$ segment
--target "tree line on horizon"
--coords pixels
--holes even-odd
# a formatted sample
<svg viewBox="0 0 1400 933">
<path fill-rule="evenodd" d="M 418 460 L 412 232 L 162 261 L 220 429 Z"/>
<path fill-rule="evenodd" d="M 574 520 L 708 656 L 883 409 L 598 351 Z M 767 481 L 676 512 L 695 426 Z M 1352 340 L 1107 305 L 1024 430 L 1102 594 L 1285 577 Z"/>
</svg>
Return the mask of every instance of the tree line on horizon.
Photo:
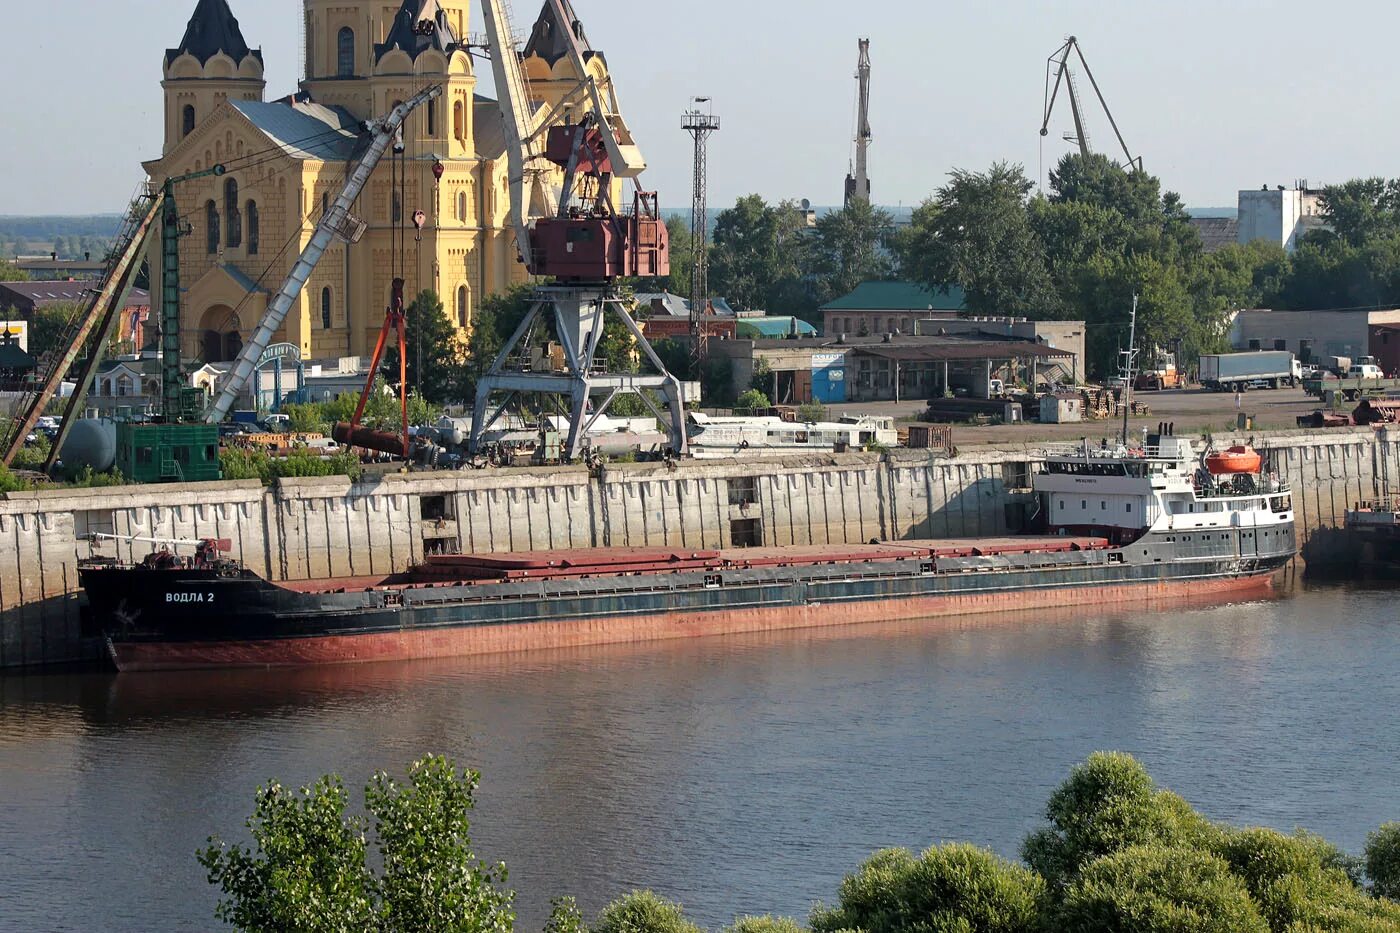
<svg viewBox="0 0 1400 933">
<path fill-rule="evenodd" d="M 1098 752 L 1072 771 L 1046 802 L 1043 826 L 1026 837 L 1017 863 L 965 842 L 936 845 L 917 855 L 905 849 L 879 850 L 843 879 L 833 905 L 815 904 L 806 921 L 772 915 L 740 917 L 722 933 L 1333 933 L 1400 931 L 1400 823 L 1387 823 L 1369 836 L 1363 856 L 1352 857 L 1315 834 L 1232 827 L 1207 820 L 1179 796 L 1157 787 L 1144 767 L 1128 755 Z M 257 790 L 248 847 L 211 837 L 197 857 L 220 896 L 215 917 L 239 930 L 320 933 L 439 931 L 511 933 L 517 925 L 506 865 L 479 859 L 470 842 L 470 819 L 481 775 L 436 755 L 413 764 L 405 782 L 377 772 L 364 790 L 364 816 L 351 812 L 349 793 L 334 775 L 295 792 L 275 782 Z M 556 898 L 543 933 L 705 933 L 677 904 L 649 891 L 634 891 L 610 903 L 588 924 L 573 898 Z"/>
<path fill-rule="evenodd" d="M 1326 228 L 1306 233 L 1293 254 L 1269 241 L 1230 245 L 1208 254 L 1179 197 L 1146 171 L 1123 169 L 1103 154 L 1065 155 L 1050 174 L 1048 191 L 1038 195 L 1021 166 L 1002 162 L 980 172 L 957 169 L 897 230 L 890 213 L 860 200 L 823 216 L 809 229 L 804 212 L 792 201 L 771 202 L 748 194 L 715 217 L 709 261 L 710 291 L 740 309 L 803 317 L 818 324 L 819 308 L 864 281 L 900 279 L 939 289 L 953 284 L 964 288 L 969 314 L 1087 321 L 1089 366 L 1096 373 L 1111 372 L 1128 335 L 1128 318 L 1134 295 L 1139 299 L 1139 346 L 1175 350 L 1187 367 L 1202 353 L 1227 350 L 1230 312 L 1258 306 L 1300 311 L 1400 307 L 1400 180 L 1358 179 L 1324 188 L 1321 199 Z M 672 276 L 643 284 L 688 296 L 693 250 L 685 221 L 671 221 Z"/>
</svg>

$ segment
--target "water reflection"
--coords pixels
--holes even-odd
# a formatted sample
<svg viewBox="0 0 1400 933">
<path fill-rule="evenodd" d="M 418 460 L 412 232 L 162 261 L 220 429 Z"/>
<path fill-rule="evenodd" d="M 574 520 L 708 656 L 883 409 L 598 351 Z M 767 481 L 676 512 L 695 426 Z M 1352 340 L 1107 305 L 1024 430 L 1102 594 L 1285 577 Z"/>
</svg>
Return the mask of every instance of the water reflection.
<svg viewBox="0 0 1400 933">
<path fill-rule="evenodd" d="M 1376 823 L 1399 817 L 1390 738 L 1400 725 L 1400 638 L 1388 591 L 1335 589 L 1297 593 L 1281 601 L 1206 608 L 1176 602 L 1147 611 L 1063 610 L 461 660 L 279 671 L 133 675 L 73 674 L 0 678 L 0 876 L 8 879 L 0 928 L 207 929 L 214 901 L 191 854 L 211 831 L 237 835 L 257 784 L 271 777 L 298 784 L 335 770 L 356 788 L 378 767 L 398 769 L 425 752 L 448 753 L 485 773 L 476 828 L 479 852 L 510 863 L 524 929 L 539 928 L 551 895 L 574 893 L 590 911 L 631 886 L 650 886 L 687 902 L 699 920 L 715 927 L 742 911 L 804 913 L 815 898 L 831 898 L 841 875 L 877 846 L 969 838 L 1011 856 L 1064 770 L 1097 748 L 1119 748 L 1142 756 L 1159 778 L 1216 818 L 1312 828 L 1355 850 Z"/>
</svg>

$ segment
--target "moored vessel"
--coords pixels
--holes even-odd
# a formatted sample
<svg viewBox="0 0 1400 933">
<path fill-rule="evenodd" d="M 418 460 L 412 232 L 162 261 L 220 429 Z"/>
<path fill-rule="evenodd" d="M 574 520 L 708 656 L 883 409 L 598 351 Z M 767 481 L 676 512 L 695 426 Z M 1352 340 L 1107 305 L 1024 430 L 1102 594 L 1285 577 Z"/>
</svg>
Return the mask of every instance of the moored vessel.
<svg viewBox="0 0 1400 933">
<path fill-rule="evenodd" d="M 387 577 L 272 583 L 224 556 L 219 542 L 205 542 L 191 559 L 161 550 L 134 566 L 94 560 L 80 567 L 81 580 L 117 668 L 126 671 L 243 666 L 271 666 L 452 656 L 954 615 L 1009 609 L 1125 602 L 1189 593 L 1241 598 L 1261 593 L 1296 552 L 1291 492 L 1262 472 L 1215 474 L 1186 438 L 1153 435 L 1140 447 L 1088 445 L 1045 453 L 1043 470 L 1034 476 L 1037 534 L 999 538 L 890 541 L 851 545 L 716 549 L 606 549 L 431 557 L 404 573 Z"/>
</svg>

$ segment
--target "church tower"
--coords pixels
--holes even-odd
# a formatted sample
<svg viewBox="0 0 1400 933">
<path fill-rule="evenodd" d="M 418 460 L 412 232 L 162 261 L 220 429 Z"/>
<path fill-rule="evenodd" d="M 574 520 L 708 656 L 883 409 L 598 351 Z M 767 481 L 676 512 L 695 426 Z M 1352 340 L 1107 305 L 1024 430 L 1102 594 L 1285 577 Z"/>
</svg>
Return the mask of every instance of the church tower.
<svg viewBox="0 0 1400 933">
<path fill-rule="evenodd" d="M 162 154 L 166 155 L 205 120 L 226 100 L 262 101 L 265 87 L 262 52 L 249 47 L 226 0 L 199 0 L 179 47 L 167 50 L 164 61 L 162 86 L 165 96 L 165 133 Z"/>
</svg>

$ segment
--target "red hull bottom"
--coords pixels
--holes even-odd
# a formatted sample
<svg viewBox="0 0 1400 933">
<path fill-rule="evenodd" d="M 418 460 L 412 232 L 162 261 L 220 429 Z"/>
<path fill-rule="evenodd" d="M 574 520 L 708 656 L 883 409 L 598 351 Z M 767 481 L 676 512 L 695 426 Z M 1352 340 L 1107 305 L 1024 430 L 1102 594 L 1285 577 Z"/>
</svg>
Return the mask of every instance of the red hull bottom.
<svg viewBox="0 0 1400 933">
<path fill-rule="evenodd" d="M 936 619 L 1028 609 L 1100 605 L 1144 604 L 1167 598 L 1264 595 L 1273 588 L 1271 575 L 1228 579 L 1192 580 L 877 600 L 827 605 L 820 604 L 597 618 L 585 620 L 445 628 L 276 640 L 210 643 L 190 642 L 112 644 L 110 653 L 121 672 L 232 668 L 258 668 L 479 656 L 491 654 L 852 625 L 927 618 Z"/>
</svg>

